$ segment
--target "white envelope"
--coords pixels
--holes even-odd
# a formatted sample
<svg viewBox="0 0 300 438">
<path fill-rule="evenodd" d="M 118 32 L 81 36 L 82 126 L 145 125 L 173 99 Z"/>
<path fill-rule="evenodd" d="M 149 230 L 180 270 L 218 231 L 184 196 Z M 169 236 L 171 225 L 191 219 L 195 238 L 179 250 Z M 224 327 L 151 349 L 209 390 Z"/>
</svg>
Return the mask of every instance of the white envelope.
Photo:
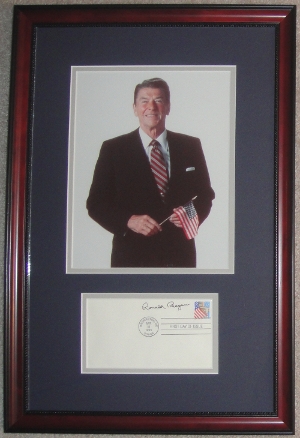
<svg viewBox="0 0 300 438">
<path fill-rule="evenodd" d="M 160 294 L 82 293 L 81 373 L 116 373 L 121 374 L 134 373 L 138 374 L 145 373 L 189 373 L 196 374 L 207 373 L 214 374 L 218 373 L 218 294 L 189 293 L 185 294 Z"/>
</svg>

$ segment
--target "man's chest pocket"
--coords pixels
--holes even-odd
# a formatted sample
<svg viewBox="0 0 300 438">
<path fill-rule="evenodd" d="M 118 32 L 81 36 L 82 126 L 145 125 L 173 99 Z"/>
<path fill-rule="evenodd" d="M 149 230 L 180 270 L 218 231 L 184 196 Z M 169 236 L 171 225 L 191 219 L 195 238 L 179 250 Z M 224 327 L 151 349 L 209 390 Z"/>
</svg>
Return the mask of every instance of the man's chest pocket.
<svg viewBox="0 0 300 438">
<path fill-rule="evenodd" d="M 183 193 L 193 193 L 196 188 L 196 171 L 195 167 L 190 166 L 192 167 L 184 167 L 178 176 L 178 180 L 176 182 L 177 188 Z"/>
<path fill-rule="evenodd" d="M 193 166 L 189 167 L 186 167 L 185 171 L 183 172 L 182 173 L 182 177 L 185 182 L 185 184 L 190 185 L 191 185 L 195 184 L 195 180 L 196 172 L 195 167 L 191 167 Z"/>
</svg>

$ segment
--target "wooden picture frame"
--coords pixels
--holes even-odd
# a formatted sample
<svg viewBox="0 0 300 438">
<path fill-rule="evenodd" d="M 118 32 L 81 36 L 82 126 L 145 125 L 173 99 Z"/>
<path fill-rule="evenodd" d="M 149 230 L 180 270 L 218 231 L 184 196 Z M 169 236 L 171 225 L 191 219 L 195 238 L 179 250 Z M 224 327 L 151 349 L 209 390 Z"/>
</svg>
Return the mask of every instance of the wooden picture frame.
<svg viewBox="0 0 300 438">
<path fill-rule="evenodd" d="M 144 433 L 255 433 L 294 433 L 293 371 L 293 214 L 295 26 L 296 6 L 170 6 L 74 6 L 16 6 L 14 14 L 8 171 L 6 251 L 5 432 Z M 190 275 L 144 276 L 90 276 L 88 281 L 81 275 L 68 275 L 64 272 L 66 211 L 65 206 L 67 171 L 66 165 L 67 147 L 51 141 L 52 147 L 39 148 L 41 134 L 52 137 L 48 126 L 57 129 L 58 135 L 68 132 L 69 88 L 61 82 L 59 66 L 63 51 L 57 55 L 56 48 L 62 44 L 63 32 L 74 31 L 68 42 L 77 54 L 85 53 L 85 45 L 75 36 L 78 28 L 82 33 L 101 28 L 109 29 L 112 40 L 115 32 L 129 31 L 125 38 L 131 39 L 130 29 L 171 29 L 173 34 L 198 28 L 209 30 L 206 60 L 218 55 L 219 31 L 226 28 L 233 32 L 248 30 L 255 37 L 263 28 L 268 34 L 272 53 L 266 68 L 256 65 L 246 77 L 247 64 L 238 68 L 237 92 L 246 88 L 254 79 L 256 67 L 264 78 L 274 86 L 268 97 L 268 106 L 256 109 L 262 119 L 267 112 L 271 124 L 257 149 L 253 173 L 259 180 L 264 173 L 259 166 L 259 161 L 267 168 L 262 190 L 266 195 L 250 192 L 237 194 L 240 200 L 249 197 L 258 210 L 245 211 L 236 217 L 236 235 L 243 239 L 246 231 L 257 235 L 258 230 L 252 225 L 265 199 L 268 206 L 266 214 L 273 226 L 271 234 L 262 235 L 260 247 L 250 249 L 245 242 L 242 262 L 252 271 L 253 285 L 247 283 L 238 265 L 233 275 L 214 275 L 210 291 L 208 276 Z M 227 383 L 220 381 L 221 410 L 200 409 L 201 404 L 182 409 L 186 401 L 173 402 L 177 394 L 170 386 L 177 377 L 160 376 L 143 384 L 140 376 L 131 376 L 121 388 L 117 377 L 109 376 L 106 384 L 99 383 L 104 399 L 116 383 L 119 387 L 121 400 L 116 410 L 113 400 L 97 410 L 96 401 L 74 407 L 71 394 L 89 393 L 91 382 L 90 377 L 83 379 L 77 365 L 76 372 L 69 366 L 74 355 L 80 364 L 80 294 L 86 292 L 96 292 L 96 283 L 103 292 L 171 292 L 176 284 L 179 292 L 217 292 L 219 296 L 219 346 L 220 368 L 217 380 L 229 372 Z M 241 370 L 241 377 L 250 376 L 256 386 L 260 380 L 250 373 L 240 355 L 245 349 L 246 338 L 251 352 L 262 359 L 260 364 L 253 363 L 254 369 L 262 371 L 262 383 L 271 369 L 270 381 L 266 382 L 268 403 L 273 409 L 265 409 L 256 398 L 245 393 L 240 401 L 234 388 L 235 380 L 225 365 L 232 361 L 233 370 Z M 47 188 L 47 168 L 40 165 L 46 155 L 57 176 L 63 174 L 63 202 L 59 201 L 53 217 L 41 201 L 55 192 L 55 185 Z M 245 120 L 249 113 L 241 114 L 250 101 L 237 108 L 239 132 L 235 148 L 252 137 L 259 138 L 260 133 L 250 129 Z M 167 57 L 166 64 L 183 65 L 194 64 L 180 45 L 176 49 L 168 42 L 173 58 L 162 53 L 158 65 Z M 262 342 L 251 335 L 251 315 L 257 312 L 267 335 Z M 135 387 L 126 386 L 133 378 L 145 392 L 142 401 L 149 396 L 151 409 L 137 408 L 134 399 L 139 392 Z M 246 311 L 249 299 L 256 286 L 260 292 L 268 288 L 268 297 Z M 186 394 L 200 394 L 196 376 L 180 381 Z M 145 64 L 150 49 L 144 46 L 128 63 Z M 42 54 L 45 46 L 52 57 L 48 63 L 57 63 L 56 78 L 48 70 Z M 160 384 L 169 395 L 170 403 L 166 409 L 158 403 Z M 252 159 L 246 150 L 242 156 L 236 155 L 236 170 L 242 162 L 245 170 Z M 52 384 L 69 394 L 63 402 L 60 394 L 46 395 Z M 206 40 L 197 41 L 183 32 L 182 38 L 196 46 L 206 44 Z M 237 181 L 245 181 L 237 190 L 244 191 L 249 176 L 239 175 Z M 246 253 L 256 251 L 254 267 L 250 265 Z M 211 380 L 206 393 L 212 398 L 216 380 Z M 269 271 L 266 275 L 259 257 L 263 252 Z M 231 312 L 236 318 L 229 327 L 224 317 Z M 109 64 L 110 53 L 106 52 L 99 64 Z M 126 55 L 120 47 L 119 64 L 124 65 Z M 51 85 L 48 76 L 59 85 L 52 95 Z M 235 291 L 232 284 L 241 274 L 241 282 Z M 58 247 L 46 247 L 53 236 Z M 88 66 L 89 58 L 81 60 L 80 55 L 76 61 Z M 49 383 L 48 365 L 55 382 Z M 100 377 L 96 375 L 91 378 L 97 387 Z M 238 52 L 247 43 L 236 42 Z M 236 212 L 241 210 L 243 201 L 237 201 Z M 230 338 L 238 340 L 238 345 L 230 345 Z M 244 241 L 236 239 L 236 247 L 242 246 Z M 253 50 L 246 53 L 252 63 Z M 235 357 L 233 347 L 238 349 L 239 357 Z M 116 65 L 118 58 L 112 58 L 111 65 Z M 92 37 L 95 44 L 106 45 Z M 225 349 L 230 350 L 222 363 Z M 42 121 L 47 113 L 47 127 Z M 53 102 L 59 93 L 62 100 Z M 52 232 L 58 222 L 61 228 Z M 72 375 L 64 381 L 65 374 Z"/>
</svg>

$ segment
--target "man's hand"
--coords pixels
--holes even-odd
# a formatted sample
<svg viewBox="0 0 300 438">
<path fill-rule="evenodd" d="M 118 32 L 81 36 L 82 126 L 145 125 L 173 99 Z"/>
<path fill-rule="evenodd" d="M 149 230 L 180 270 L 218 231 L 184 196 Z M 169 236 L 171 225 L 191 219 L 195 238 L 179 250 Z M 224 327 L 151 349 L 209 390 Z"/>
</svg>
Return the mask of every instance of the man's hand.
<svg viewBox="0 0 300 438">
<path fill-rule="evenodd" d="M 146 215 L 134 215 L 132 216 L 131 216 L 127 224 L 128 228 L 132 230 L 137 233 L 142 234 L 145 236 L 151 236 L 156 234 L 162 230 L 161 226 L 153 219 L 150 216 Z"/>
<path fill-rule="evenodd" d="M 171 222 L 176 226 L 180 228 L 182 228 L 182 225 L 178 217 L 175 213 L 173 213 L 170 217 L 169 219 L 170 221 Z M 175 209 L 177 208 L 173 209 L 174 212 L 178 209 Z"/>
</svg>

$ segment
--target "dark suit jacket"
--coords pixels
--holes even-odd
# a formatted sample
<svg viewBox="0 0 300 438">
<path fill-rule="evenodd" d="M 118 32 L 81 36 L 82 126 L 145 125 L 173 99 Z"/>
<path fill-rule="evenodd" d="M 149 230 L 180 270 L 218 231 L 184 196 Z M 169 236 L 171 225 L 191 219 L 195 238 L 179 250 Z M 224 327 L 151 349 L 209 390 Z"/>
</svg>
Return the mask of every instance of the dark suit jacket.
<svg viewBox="0 0 300 438">
<path fill-rule="evenodd" d="M 137 129 L 130 133 L 104 142 L 96 165 L 92 184 L 87 202 L 87 207 L 89 215 L 104 228 L 114 234 L 111 263 L 112 267 L 196 267 L 196 256 L 194 239 L 188 240 L 185 236 L 183 230 L 168 221 L 162 225 L 163 231 L 151 237 L 146 237 L 128 229 L 127 222 L 132 215 L 140 215 L 147 214 L 159 223 L 173 213 L 173 209 L 185 204 L 197 195 L 194 204 L 201 223 L 205 220 L 210 211 L 214 197 L 214 192 L 211 187 L 206 164 L 199 139 L 185 135 L 167 131 L 167 136 L 170 154 L 171 172 L 168 191 L 163 202 L 160 195 Z M 196 170 L 187 171 L 188 167 Z"/>
</svg>

